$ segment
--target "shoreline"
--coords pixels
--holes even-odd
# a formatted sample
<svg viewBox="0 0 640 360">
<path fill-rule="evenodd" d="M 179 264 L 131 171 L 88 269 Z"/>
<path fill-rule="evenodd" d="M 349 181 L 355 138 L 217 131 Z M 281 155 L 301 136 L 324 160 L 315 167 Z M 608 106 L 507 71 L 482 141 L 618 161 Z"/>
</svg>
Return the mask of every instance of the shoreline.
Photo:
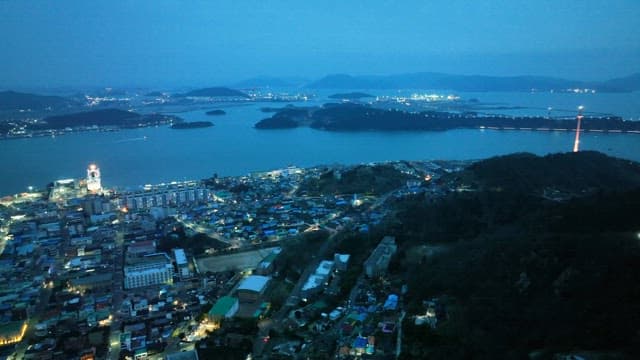
<svg viewBox="0 0 640 360">
<path fill-rule="evenodd" d="M 485 130 L 508 131 L 545 131 L 572 132 L 576 130 L 575 128 L 541 128 L 519 127 L 503 127 L 481 126 L 475 127 L 461 127 L 439 130 L 425 130 L 421 129 L 407 130 L 381 130 L 373 129 L 351 130 L 335 130 L 317 129 L 322 131 L 350 133 L 367 132 L 392 133 L 404 132 L 423 133 L 442 132 L 458 130 Z M 5 140 L 13 140 L 35 138 L 50 137 L 54 138 L 60 136 L 71 134 L 77 134 L 93 132 L 116 132 L 148 128 L 156 128 L 161 127 L 158 125 L 151 125 L 147 126 L 141 126 L 130 128 L 113 127 L 91 128 L 76 128 L 69 130 L 55 130 L 10 136 L 4 135 L 0 135 L 0 141 Z M 640 130 L 608 129 L 580 129 L 581 133 L 593 132 L 597 133 L 630 134 L 640 134 Z M 261 130 L 290 130 L 296 128 L 266 128 Z M 212 127 L 211 125 L 206 127 L 194 127 L 194 129 Z M 171 124 L 166 126 L 171 129 Z M 299 126 L 298 128 L 302 128 L 306 126 Z"/>
</svg>

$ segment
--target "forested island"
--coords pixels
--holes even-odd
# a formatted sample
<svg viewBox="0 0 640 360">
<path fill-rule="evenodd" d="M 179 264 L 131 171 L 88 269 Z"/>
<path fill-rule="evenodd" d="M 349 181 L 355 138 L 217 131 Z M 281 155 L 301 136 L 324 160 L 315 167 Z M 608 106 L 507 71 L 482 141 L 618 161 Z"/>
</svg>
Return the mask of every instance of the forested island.
<svg viewBox="0 0 640 360">
<path fill-rule="evenodd" d="M 132 128 L 165 124 L 181 120 L 175 116 L 159 114 L 141 114 L 129 111 L 114 109 L 99 110 L 48 117 L 33 125 L 34 130 L 75 128 L 73 127 L 107 126 L 113 126 L 123 128 Z"/>
<path fill-rule="evenodd" d="M 100 110 L 90 111 L 55 116 L 51 116 L 35 122 L 29 121 L 0 122 L 0 136 L 7 138 L 25 137 L 56 134 L 60 134 L 68 131 L 87 130 L 122 129 L 163 125 L 182 122 L 183 120 L 177 116 L 154 113 L 148 114 L 140 114 L 135 112 L 116 109 L 104 109 Z"/>
<path fill-rule="evenodd" d="M 344 104 L 326 104 L 322 107 L 310 108 L 295 108 L 291 107 L 282 109 L 269 118 L 264 119 L 258 122 L 254 127 L 261 129 L 295 128 L 301 126 L 307 126 L 317 129 L 331 131 L 365 131 L 369 130 L 386 131 L 441 131 L 454 129 L 475 128 L 536 130 L 567 130 L 576 128 L 576 118 L 553 118 L 537 116 L 510 116 L 486 114 L 480 114 L 473 112 L 458 113 L 437 111 L 409 112 L 395 109 L 387 110 L 359 104 L 346 103 Z M 626 121 L 616 116 L 605 116 L 601 117 L 585 116 L 582 123 L 582 129 L 589 131 L 640 132 L 640 122 Z"/>
<path fill-rule="evenodd" d="M 181 122 L 175 123 L 171 125 L 171 129 L 188 129 L 201 128 L 212 127 L 213 123 L 209 121 L 196 121 L 192 122 Z"/>
<path fill-rule="evenodd" d="M 226 113 L 224 110 L 220 109 L 215 109 L 213 110 L 208 111 L 204 114 L 211 116 L 218 116 L 225 115 Z"/>
</svg>

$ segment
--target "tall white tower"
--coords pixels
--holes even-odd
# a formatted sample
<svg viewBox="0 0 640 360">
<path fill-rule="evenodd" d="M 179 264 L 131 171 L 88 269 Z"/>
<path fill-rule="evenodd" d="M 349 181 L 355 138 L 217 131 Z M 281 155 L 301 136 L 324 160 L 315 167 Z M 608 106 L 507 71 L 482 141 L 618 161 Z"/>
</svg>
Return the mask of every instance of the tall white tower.
<svg viewBox="0 0 640 360">
<path fill-rule="evenodd" d="M 102 189 L 101 184 L 100 169 L 94 164 L 90 164 L 87 170 L 87 177 L 86 182 L 87 186 L 87 190 L 92 193 L 99 193 Z"/>
</svg>

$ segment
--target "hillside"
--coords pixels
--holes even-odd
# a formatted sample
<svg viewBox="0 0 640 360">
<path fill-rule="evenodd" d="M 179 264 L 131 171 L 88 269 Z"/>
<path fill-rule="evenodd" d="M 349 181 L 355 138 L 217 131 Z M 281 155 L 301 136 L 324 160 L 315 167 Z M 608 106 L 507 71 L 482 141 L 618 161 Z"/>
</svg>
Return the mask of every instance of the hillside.
<svg viewBox="0 0 640 360">
<path fill-rule="evenodd" d="M 608 157 L 599 153 L 583 152 L 538 157 L 528 154 L 518 154 L 490 159 L 473 164 L 463 171 L 440 180 L 452 189 L 465 188 L 464 192 L 454 191 L 440 198 L 421 195 L 396 203 L 396 222 L 384 231 L 393 232 L 399 240 L 399 251 L 393 262 L 393 271 L 407 280 L 409 291 L 405 299 L 410 313 L 424 313 L 423 300 L 437 298 L 446 308 L 447 317 L 434 329 L 405 322 L 406 337 L 403 341 L 403 358 L 501 358 L 528 358 L 534 351 L 544 360 L 561 353 L 587 351 L 616 358 L 637 358 L 640 340 L 637 334 L 640 315 L 640 268 L 639 223 L 636 215 L 640 210 L 640 164 Z M 559 200 L 543 196 L 543 188 L 560 188 L 569 195 Z M 424 246 L 439 247 L 441 251 L 430 255 Z"/>
<path fill-rule="evenodd" d="M 306 180 L 302 183 L 298 191 L 300 193 L 306 193 L 310 195 L 360 194 L 375 194 L 380 195 L 401 187 L 409 177 L 396 169 L 391 165 L 360 165 L 345 170 L 333 169 L 326 172 L 316 179 L 314 178 Z"/>
<path fill-rule="evenodd" d="M 609 157 L 601 153 L 590 151 L 583 151 L 576 153 L 554 154 L 541 157 L 525 153 L 492 158 L 474 164 L 457 176 L 473 183 L 482 190 L 496 190 L 516 192 L 527 192 L 541 193 L 544 189 L 553 188 L 561 191 L 582 194 L 592 191 L 601 191 L 624 190 L 632 189 L 640 185 L 640 165 L 634 162 Z"/>
</svg>

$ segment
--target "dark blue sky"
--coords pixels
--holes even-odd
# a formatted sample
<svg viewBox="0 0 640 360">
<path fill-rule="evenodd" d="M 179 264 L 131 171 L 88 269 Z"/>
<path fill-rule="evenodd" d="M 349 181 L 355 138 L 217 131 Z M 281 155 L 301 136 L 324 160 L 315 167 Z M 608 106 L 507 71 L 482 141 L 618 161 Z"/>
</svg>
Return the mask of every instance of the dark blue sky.
<svg viewBox="0 0 640 360">
<path fill-rule="evenodd" d="M 0 87 L 50 87 L 76 85 L 123 86 L 188 86 L 225 84 L 260 75 L 319 77 L 329 73 L 386 74 L 425 71 L 494 75 L 543 75 L 594 80 L 626 75 L 640 70 L 640 0 L 522 0 L 470 1 L 454 0 L 432 1 L 263 1 L 0 1 Z"/>
</svg>

